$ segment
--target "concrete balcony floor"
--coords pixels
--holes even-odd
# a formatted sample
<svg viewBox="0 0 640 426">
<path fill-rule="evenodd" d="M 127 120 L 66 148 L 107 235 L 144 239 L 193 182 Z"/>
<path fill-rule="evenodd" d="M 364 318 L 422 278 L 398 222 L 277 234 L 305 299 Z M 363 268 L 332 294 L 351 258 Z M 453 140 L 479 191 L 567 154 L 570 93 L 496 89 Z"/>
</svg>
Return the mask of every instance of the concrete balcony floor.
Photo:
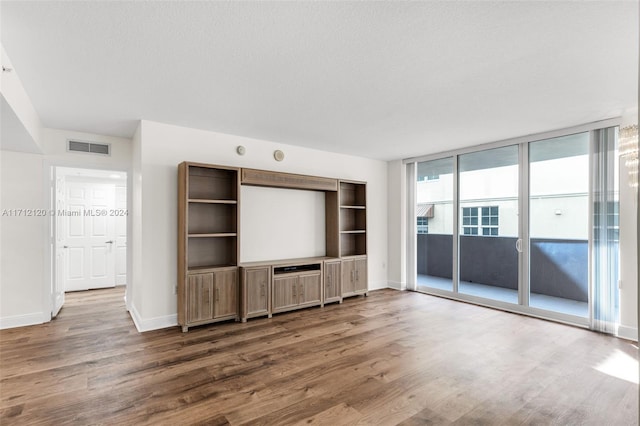
<svg viewBox="0 0 640 426">
<path fill-rule="evenodd" d="M 557 297 L 540 294 L 530 293 L 530 306 L 535 308 L 587 318 L 589 314 L 588 303 Z M 517 290 L 488 285 L 462 281 L 459 284 L 459 293 L 515 304 L 518 304 L 518 294 Z M 417 282 L 418 288 L 432 288 L 449 291 L 452 291 L 452 282 L 450 279 L 420 274 L 417 277 Z"/>
</svg>

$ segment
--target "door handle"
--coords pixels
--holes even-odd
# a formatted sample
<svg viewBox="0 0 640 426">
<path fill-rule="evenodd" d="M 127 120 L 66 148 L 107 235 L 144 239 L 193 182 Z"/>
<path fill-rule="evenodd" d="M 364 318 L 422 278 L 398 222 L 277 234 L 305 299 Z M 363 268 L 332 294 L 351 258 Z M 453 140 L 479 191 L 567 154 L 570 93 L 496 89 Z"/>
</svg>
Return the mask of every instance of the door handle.
<svg viewBox="0 0 640 426">
<path fill-rule="evenodd" d="M 521 239 L 517 239 L 516 242 L 516 250 L 520 253 L 522 253 L 522 241 Z"/>
<path fill-rule="evenodd" d="M 65 245 L 62 247 L 65 249 L 70 247 L 66 245 Z"/>
<path fill-rule="evenodd" d="M 112 244 L 115 242 L 113 240 L 109 240 L 109 241 L 104 242 L 107 244 Z"/>
</svg>

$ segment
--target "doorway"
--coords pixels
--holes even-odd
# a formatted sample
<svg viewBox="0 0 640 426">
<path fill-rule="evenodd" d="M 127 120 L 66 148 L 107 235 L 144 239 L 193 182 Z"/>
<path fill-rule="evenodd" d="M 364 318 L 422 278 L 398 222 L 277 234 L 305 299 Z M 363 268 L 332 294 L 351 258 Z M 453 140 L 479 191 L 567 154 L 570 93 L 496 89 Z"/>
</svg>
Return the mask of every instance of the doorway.
<svg viewBox="0 0 640 426">
<path fill-rule="evenodd" d="M 127 172 L 118 171 L 62 167 L 54 167 L 53 173 L 52 204 L 55 208 L 55 213 L 52 217 L 54 265 L 52 277 L 53 317 L 57 314 L 64 303 L 64 294 L 68 292 L 122 286 L 127 284 L 126 266 L 127 250 Z"/>
<path fill-rule="evenodd" d="M 508 141 L 479 149 L 445 153 L 416 161 L 408 168 L 412 223 L 409 238 L 415 240 L 415 261 L 408 266 L 415 271 L 414 290 L 611 332 L 618 322 L 618 210 L 617 127 L 610 127 L 512 143 Z"/>
</svg>

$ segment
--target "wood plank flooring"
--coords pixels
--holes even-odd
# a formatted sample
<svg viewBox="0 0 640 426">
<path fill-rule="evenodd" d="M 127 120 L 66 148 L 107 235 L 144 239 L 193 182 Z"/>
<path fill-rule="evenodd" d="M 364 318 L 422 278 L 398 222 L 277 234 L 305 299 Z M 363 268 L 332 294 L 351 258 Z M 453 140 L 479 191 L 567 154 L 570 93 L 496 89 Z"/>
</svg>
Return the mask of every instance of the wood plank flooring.
<svg viewBox="0 0 640 426">
<path fill-rule="evenodd" d="M 212 425 L 286 425 L 291 424 L 362 425 L 636 425 L 638 417 L 638 385 L 603 373 L 596 369 L 613 355 L 637 361 L 637 348 L 629 342 L 585 330 L 416 293 L 381 290 L 337 304 L 251 320 L 246 323 L 220 323 L 192 329 L 184 335 L 178 327 L 138 334 L 124 306 L 122 288 L 68 294 L 66 303 L 58 318 L 48 324 L 0 331 L 0 425 L 78 424 L 159 425 L 207 424 Z"/>
</svg>

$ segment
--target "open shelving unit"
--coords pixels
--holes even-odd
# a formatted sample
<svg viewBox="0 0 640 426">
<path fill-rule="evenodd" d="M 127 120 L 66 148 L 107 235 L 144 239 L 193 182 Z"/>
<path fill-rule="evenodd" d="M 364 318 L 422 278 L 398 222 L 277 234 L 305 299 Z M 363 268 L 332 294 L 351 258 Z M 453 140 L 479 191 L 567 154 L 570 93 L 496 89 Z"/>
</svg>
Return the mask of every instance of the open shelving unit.
<svg viewBox="0 0 640 426">
<path fill-rule="evenodd" d="M 239 255 L 238 239 L 239 209 L 239 169 L 230 167 L 184 162 L 179 165 L 179 262 L 178 291 L 179 307 L 178 312 L 179 322 L 185 331 L 190 326 L 237 317 L 237 311 L 221 304 L 221 300 L 231 306 L 231 300 L 237 300 L 237 267 Z"/>
<path fill-rule="evenodd" d="M 367 255 L 366 233 L 367 231 L 366 216 L 366 183 L 362 182 L 346 181 L 340 181 L 339 186 L 339 193 L 340 257 L 350 256 Z"/>
<path fill-rule="evenodd" d="M 187 204 L 187 245 L 186 249 L 188 270 L 198 270 L 226 266 L 237 266 L 238 254 L 238 205 L 239 183 L 238 170 L 194 164 L 186 164 Z"/>
</svg>

